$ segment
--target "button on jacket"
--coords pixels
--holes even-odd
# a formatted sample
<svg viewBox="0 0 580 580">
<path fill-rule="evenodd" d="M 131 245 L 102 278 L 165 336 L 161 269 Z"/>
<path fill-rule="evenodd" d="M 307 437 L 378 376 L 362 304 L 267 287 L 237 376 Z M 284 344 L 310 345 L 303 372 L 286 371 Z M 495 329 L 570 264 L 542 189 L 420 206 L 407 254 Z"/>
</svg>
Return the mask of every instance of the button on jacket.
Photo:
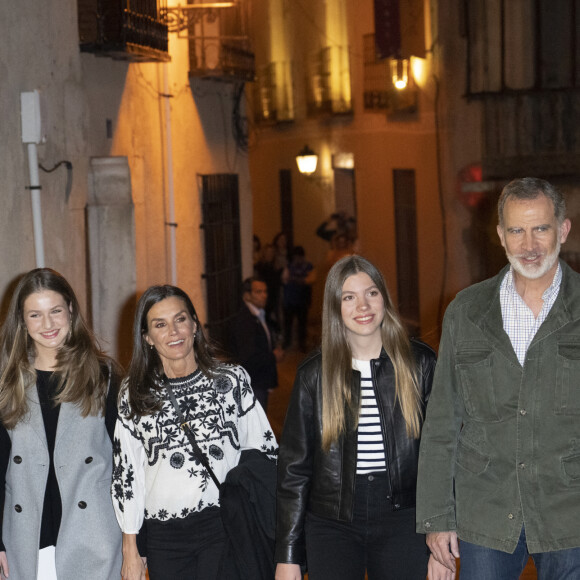
<svg viewBox="0 0 580 580">
<path fill-rule="evenodd" d="M 422 437 L 417 494 L 417 532 L 457 531 L 460 539 L 483 546 L 512 553 L 524 524 L 528 549 L 533 553 L 580 547 L 580 344 L 580 275 L 560 261 L 563 276 L 559 294 L 546 319 L 538 330 L 528 349 L 523 366 L 519 363 L 508 336 L 503 329 L 499 292 L 507 267 L 495 277 L 460 292 L 446 311 L 433 389 Z"/>
<path fill-rule="evenodd" d="M 321 447 L 322 427 L 321 404 L 321 353 L 317 352 L 303 362 L 298 369 L 288 409 L 279 451 L 277 503 L 276 562 L 305 564 L 304 518 L 307 511 L 323 517 L 344 521 L 352 521 L 357 457 L 357 429 L 352 425 L 347 425 L 347 433 L 332 445 L 328 453 L 323 452 Z M 399 405 L 395 404 L 394 367 L 383 349 L 379 358 L 371 362 L 371 366 L 381 421 L 393 509 L 414 507 L 419 441 L 407 437 L 405 423 Z M 435 363 L 435 353 L 425 344 L 415 340 L 411 342 L 419 374 L 419 383 L 424 407 L 429 396 Z M 358 405 L 360 398 L 360 372 L 353 371 L 352 392 L 354 404 Z"/>
</svg>

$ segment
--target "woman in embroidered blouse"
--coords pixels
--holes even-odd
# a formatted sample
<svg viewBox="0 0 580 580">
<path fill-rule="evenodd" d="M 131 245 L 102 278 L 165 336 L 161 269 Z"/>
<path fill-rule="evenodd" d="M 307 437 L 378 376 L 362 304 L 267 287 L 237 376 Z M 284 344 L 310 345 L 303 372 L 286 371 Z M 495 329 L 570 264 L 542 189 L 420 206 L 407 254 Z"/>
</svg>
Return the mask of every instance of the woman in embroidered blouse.
<svg viewBox="0 0 580 580">
<path fill-rule="evenodd" d="M 341 580 L 368 579 L 426 580 L 429 553 L 423 536 L 415 533 L 415 496 L 419 441 L 424 410 L 431 388 L 436 354 L 425 344 L 408 338 L 390 297 L 382 274 L 371 262 L 359 256 L 351 255 L 340 259 L 328 273 L 324 291 L 322 325 L 322 348 L 303 362 L 298 369 L 281 439 L 278 466 L 276 549 L 276 580 L 301 580 L 301 566 L 307 565 L 310 580 Z M 430 564 L 430 580 L 451 580 Z"/>
<path fill-rule="evenodd" d="M 264 411 L 255 402 L 248 375 L 243 368 L 218 362 L 205 336 L 193 305 L 187 294 L 177 287 L 167 285 L 150 287 L 139 300 L 133 329 L 134 347 L 128 375 L 123 385 L 119 403 L 119 417 L 115 431 L 114 462 L 112 491 L 117 518 L 123 532 L 123 580 L 145 580 L 145 559 L 140 556 L 136 538 L 144 519 L 147 539 L 146 560 L 150 580 L 216 579 L 225 537 L 219 513 L 219 492 L 207 471 L 198 461 L 184 432 L 168 394 L 172 390 L 184 417 L 219 481 L 223 482 L 229 470 L 237 465 L 241 451 L 248 448 L 259 449 L 271 455 L 276 453 L 277 445 Z"/>
<path fill-rule="evenodd" d="M 0 474 L 3 515 L 0 560 L 3 576 L 15 580 L 47 579 L 74 580 L 80 577 L 117 580 L 121 569 L 121 535 L 116 522 L 110 495 L 110 476 L 112 468 L 112 437 L 117 414 L 118 378 L 109 359 L 101 353 L 92 334 L 83 319 L 73 290 L 61 275 L 47 267 L 31 271 L 22 277 L 15 288 L 0 336 Z"/>
</svg>

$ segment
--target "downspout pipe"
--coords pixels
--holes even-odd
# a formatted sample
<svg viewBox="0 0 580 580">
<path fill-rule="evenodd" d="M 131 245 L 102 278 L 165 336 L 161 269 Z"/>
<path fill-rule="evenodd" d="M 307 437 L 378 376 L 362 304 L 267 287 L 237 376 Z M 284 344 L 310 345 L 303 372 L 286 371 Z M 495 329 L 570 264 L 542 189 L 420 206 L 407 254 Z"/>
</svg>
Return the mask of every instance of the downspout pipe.
<svg viewBox="0 0 580 580">
<path fill-rule="evenodd" d="M 37 269 L 45 267 L 45 262 L 41 205 L 39 171 L 37 151 L 37 143 L 27 143 L 28 154 L 29 174 L 31 197 L 33 223 L 34 243 Z"/>
<path fill-rule="evenodd" d="M 175 218 L 174 183 L 172 141 L 172 132 L 171 113 L 170 98 L 173 96 L 169 94 L 169 78 L 168 63 L 163 63 L 163 83 L 164 87 L 163 91 L 165 119 L 166 150 L 167 170 L 168 206 L 168 223 L 165 224 L 169 229 L 169 243 L 171 284 L 177 287 L 177 264 L 176 231 L 177 225 Z"/>
<path fill-rule="evenodd" d="M 45 267 L 41 204 L 38 156 L 37 151 L 37 145 L 43 141 L 41 122 L 40 99 L 39 91 L 21 92 L 21 120 L 22 142 L 27 145 L 30 185 L 26 188 L 31 190 L 31 198 L 35 254 L 37 267 Z"/>
</svg>

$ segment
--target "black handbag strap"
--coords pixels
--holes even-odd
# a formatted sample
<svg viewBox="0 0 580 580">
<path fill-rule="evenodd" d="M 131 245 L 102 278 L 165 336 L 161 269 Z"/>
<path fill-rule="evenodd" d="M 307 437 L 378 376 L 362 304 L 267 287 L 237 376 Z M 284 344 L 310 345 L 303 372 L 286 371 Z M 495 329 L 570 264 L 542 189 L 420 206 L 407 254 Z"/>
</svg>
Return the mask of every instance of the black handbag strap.
<svg viewBox="0 0 580 580">
<path fill-rule="evenodd" d="M 173 390 L 167 381 L 164 386 L 165 386 L 167 390 L 170 399 L 174 407 L 180 423 L 180 427 L 186 435 L 192 447 L 195 456 L 206 469 L 219 490 L 221 488 L 221 484 L 210 465 L 209 461 L 197 443 L 194 435 L 186 421 L 180 409 Z"/>
</svg>

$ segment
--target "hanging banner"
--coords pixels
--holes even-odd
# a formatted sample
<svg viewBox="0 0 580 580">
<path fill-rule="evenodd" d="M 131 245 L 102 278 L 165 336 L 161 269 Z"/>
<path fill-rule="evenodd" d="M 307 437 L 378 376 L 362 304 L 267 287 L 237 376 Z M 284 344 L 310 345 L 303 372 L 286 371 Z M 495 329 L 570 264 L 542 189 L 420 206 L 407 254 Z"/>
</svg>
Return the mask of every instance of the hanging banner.
<svg viewBox="0 0 580 580">
<path fill-rule="evenodd" d="M 400 19 L 399 0 L 374 0 L 375 32 L 375 46 L 377 59 L 382 59 L 392 57 L 400 57 L 401 47 L 401 32 Z"/>
</svg>

